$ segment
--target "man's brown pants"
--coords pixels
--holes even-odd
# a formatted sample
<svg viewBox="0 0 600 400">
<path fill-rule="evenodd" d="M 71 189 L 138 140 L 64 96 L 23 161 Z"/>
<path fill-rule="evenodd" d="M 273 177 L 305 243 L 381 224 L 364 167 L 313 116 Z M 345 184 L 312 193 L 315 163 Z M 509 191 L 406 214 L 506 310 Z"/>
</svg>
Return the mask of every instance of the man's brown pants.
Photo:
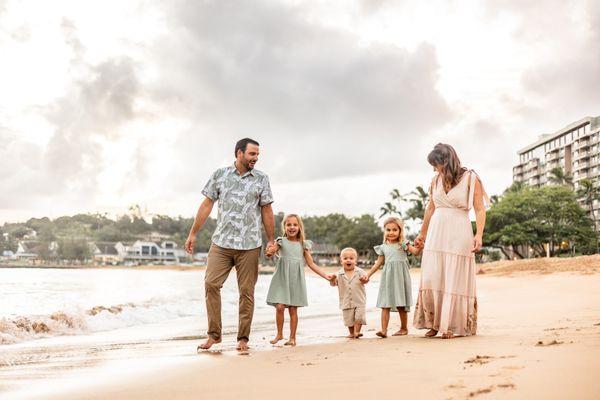
<svg viewBox="0 0 600 400">
<path fill-rule="evenodd" d="M 205 297 L 208 319 L 208 335 L 217 340 L 221 338 L 222 329 L 221 314 L 221 295 L 220 291 L 231 270 L 235 265 L 239 292 L 239 319 L 237 340 L 249 340 L 254 309 L 254 291 L 258 276 L 258 261 L 261 248 L 246 250 L 227 249 L 212 244 L 209 250 L 207 268 L 205 276 Z"/>
</svg>

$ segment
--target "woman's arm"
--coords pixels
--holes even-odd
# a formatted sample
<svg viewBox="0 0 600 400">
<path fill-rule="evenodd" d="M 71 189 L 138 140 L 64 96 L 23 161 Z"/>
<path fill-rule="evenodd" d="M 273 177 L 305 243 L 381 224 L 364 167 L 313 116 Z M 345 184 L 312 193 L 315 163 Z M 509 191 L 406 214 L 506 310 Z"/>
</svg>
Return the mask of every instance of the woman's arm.
<svg viewBox="0 0 600 400">
<path fill-rule="evenodd" d="M 432 216 L 435 210 L 435 205 L 430 193 L 430 198 L 426 209 L 424 214 L 423 223 L 420 232 L 418 236 L 415 240 L 415 246 L 422 248 L 424 244 L 426 237 L 429 223 Z M 432 193 L 432 190 L 429 191 Z"/>
<path fill-rule="evenodd" d="M 322 271 L 322 269 L 315 264 L 310 253 L 310 251 L 305 249 L 304 252 L 304 256 L 307 266 L 316 273 L 320 276 L 327 280 L 331 282 L 333 278 Z"/>
<path fill-rule="evenodd" d="M 482 246 L 482 239 L 485 225 L 486 217 L 486 212 L 483 199 L 483 191 L 481 183 L 479 179 L 475 179 L 475 186 L 473 202 L 473 207 L 475 211 L 476 221 L 476 233 L 473 239 L 473 245 L 472 252 L 476 252 L 480 250 Z"/>
</svg>

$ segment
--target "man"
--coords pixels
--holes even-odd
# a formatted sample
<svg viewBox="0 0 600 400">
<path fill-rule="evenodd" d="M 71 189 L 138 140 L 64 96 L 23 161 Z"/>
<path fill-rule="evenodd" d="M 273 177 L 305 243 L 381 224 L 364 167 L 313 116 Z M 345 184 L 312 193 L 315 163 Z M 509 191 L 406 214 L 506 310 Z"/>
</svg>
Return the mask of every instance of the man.
<svg viewBox="0 0 600 400">
<path fill-rule="evenodd" d="M 205 350 L 220 342 L 222 330 L 221 317 L 221 298 L 220 291 L 231 270 L 235 265 L 240 297 L 239 301 L 238 350 L 247 351 L 254 309 L 254 291 L 258 276 L 258 261 L 262 245 L 261 224 L 264 225 L 269 246 L 274 245 L 274 217 L 271 205 L 273 199 L 268 176 L 254 168 L 259 156 L 259 143 L 246 137 L 236 143 L 235 150 L 236 161 L 233 165 L 215 171 L 202 191 L 205 198 L 199 208 L 185 245 L 186 252 L 193 254 L 197 234 L 210 214 L 215 202 L 219 201 L 217 225 L 209 252 L 205 280 L 205 291 L 208 322 L 208 340 L 198 348 Z"/>
</svg>

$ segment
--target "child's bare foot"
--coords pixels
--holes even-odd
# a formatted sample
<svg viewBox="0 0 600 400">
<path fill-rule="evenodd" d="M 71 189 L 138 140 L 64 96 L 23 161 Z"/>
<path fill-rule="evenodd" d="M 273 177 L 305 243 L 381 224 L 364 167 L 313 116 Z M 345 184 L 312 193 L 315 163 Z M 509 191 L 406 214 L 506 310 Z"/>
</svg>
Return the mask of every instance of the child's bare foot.
<svg viewBox="0 0 600 400">
<path fill-rule="evenodd" d="M 355 335 L 352 333 L 347 336 L 346 337 L 346 338 L 353 339 L 355 338 Z"/>
<path fill-rule="evenodd" d="M 425 337 L 433 337 L 437 335 L 438 331 L 433 329 L 430 329 L 425 335 Z"/>
<path fill-rule="evenodd" d="M 274 339 L 270 341 L 271 344 L 275 344 L 279 342 L 279 341 L 283 339 L 283 336 L 278 334 Z"/>
<path fill-rule="evenodd" d="M 452 331 L 450 331 L 443 333 L 442 336 L 443 339 L 450 339 L 454 338 L 454 335 Z"/>
<path fill-rule="evenodd" d="M 403 336 L 408 334 L 408 329 L 404 328 L 402 328 L 393 334 L 393 336 Z"/>
<path fill-rule="evenodd" d="M 205 343 L 202 344 L 198 346 L 197 350 L 207 350 L 209 349 L 215 344 L 221 343 L 221 339 L 215 339 L 209 336 Z"/>
<path fill-rule="evenodd" d="M 377 333 L 376 331 L 376 336 L 380 337 L 381 338 L 387 338 L 387 332 L 378 331 Z"/>
<path fill-rule="evenodd" d="M 286 342 L 283 344 L 286 346 L 296 346 L 296 339 L 291 339 L 291 338 Z"/>
<path fill-rule="evenodd" d="M 244 339 L 240 340 L 239 340 L 236 347 L 236 350 L 243 352 L 245 352 L 249 350 L 248 341 Z"/>
</svg>

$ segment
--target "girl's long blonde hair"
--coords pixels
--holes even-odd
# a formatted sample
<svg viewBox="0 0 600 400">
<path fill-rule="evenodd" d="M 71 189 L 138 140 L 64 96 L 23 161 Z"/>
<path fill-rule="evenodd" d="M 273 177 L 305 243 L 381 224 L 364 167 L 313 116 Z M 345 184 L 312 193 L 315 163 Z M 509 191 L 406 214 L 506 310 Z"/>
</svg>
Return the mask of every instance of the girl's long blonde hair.
<svg viewBox="0 0 600 400">
<path fill-rule="evenodd" d="M 302 220 L 299 215 L 295 214 L 289 214 L 284 217 L 284 218 L 281 223 L 282 235 L 287 238 L 287 235 L 285 227 L 287 219 L 292 218 L 292 217 L 297 219 L 299 228 L 297 236 L 302 246 L 303 247 L 304 247 L 305 235 L 304 226 Z"/>
<path fill-rule="evenodd" d="M 388 224 L 392 223 L 396 224 L 399 228 L 400 231 L 398 239 L 399 246 L 401 246 L 404 241 L 405 237 L 404 232 L 404 224 L 402 220 L 400 218 L 396 217 L 390 217 L 385 220 L 384 221 L 383 225 L 384 229 L 383 238 L 383 242 L 385 245 L 386 241 L 386 235 L 385 228 Z"/>
</svg>

